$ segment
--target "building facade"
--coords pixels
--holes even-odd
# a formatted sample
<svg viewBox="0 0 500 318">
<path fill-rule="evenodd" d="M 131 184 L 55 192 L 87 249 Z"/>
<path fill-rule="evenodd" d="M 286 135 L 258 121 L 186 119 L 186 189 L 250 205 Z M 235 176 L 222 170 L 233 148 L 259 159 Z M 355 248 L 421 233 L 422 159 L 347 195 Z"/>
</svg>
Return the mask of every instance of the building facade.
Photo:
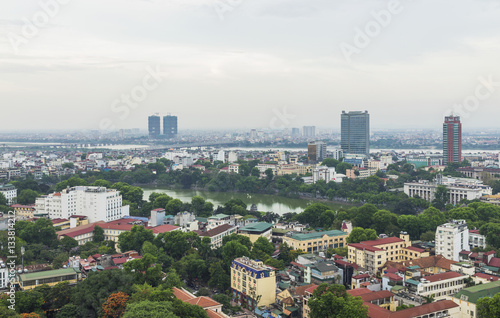
<svg viewBox="0 0 500 318">
<path fill-rule="evenodd" d="M 4 195 L 4 196 L 7 200 L 7 204 L 10 205 L 11 205 L 14 203 L 15 199 L 17 196 L 17 190 L 14 185 L 10 184 L 3 184 L 5 185 L 0 185 L 0 193 Z"/>
<path fill-rule="evenodd" d="M 325 251 L 329 248 L 335 248 L 344 247 L 347 243 L 348 233 L 342 231 L 336 230 L 332 230 L 328 231 L 309 233 L 301 233 L 293 234 L 290 236 L 283 236 L 283 242 L 293 249 L 300 249 L 305 252 L 309 253 L 316 252 Z"/>
<path fill-rule="evenodd" d="M 160 116 L 156 115 L 153 115 L 148 117 L 148 128 L 149 136 L 152 137 L 157 137 L 160 135 L 161 131 L 161 121 Z"/>
<path fill-rule="evenodd" d="M 232 300 L 241 306 L 245 304 L 247 308 L 252 310 L 256 307 L 261 306 L 267 306 L 275 302 L 276 294 L 276 278 L 274 268 L 264 265 L 262 261 L 252 260 L 246 257 L 242 257 L 234 259 L 231 266 L 231 284 Z"/>
<path fill-rule="evenodd" d="M 345 153 L 365 155 L 365 156 L 369 156 L 370 146 L 370 138 L 369 115 L 367 111 L 355 111 L 347 112 L 343 111 L 341 115 L 341 148 Z"/>
<path fill-rule="evenodd" d="M 61 218 L 68 219 L 73 215 L 79 215 L 88 217 L 90 223 L 101 221 L 109 222 L 129 215 L 129 206 L 122 206 L 122 197 L 117 189 L 108 189 L 104 187 L 98 187 L 78 186 L 65 189 L 60 192 L 37 198 L 35 203 L 37 213 L 47 213 L 50 219 Z"/>
<path fill-rule="evenodd" d="M 178 132 L 178 123 L 177 116 L 168 115 L 163 117 L 163 134 L 164 134 L 166 138 L 174 138 L 177 136 Z"/>
<path fill-rule="evenodd" d="M 319 141 L 313 141 L 308 144 L 308 160 L 311 162 L 320 162 L 324 160 L 327 156 L 327 145 L 325 142 Z"/>
<path fill-rule="evenodd" d="M 446 116 L 444 120 L 443 127 L 443 164 L 446 165 L 449 163 L 454 163 L 461 162 L 462 154 L 462 126 L 459 116 Z"/>
<path fill-rule="evenodd" d="M 448 223 L 438 226 L 436 230 L 435 245 L 435 255 L 443 255 L 445 258 L 450 259 L 455 261 L 459 261 L 459 253 L 464 250 L 469 250 L 469 231 L 465 220 L 453 220 L 452 222 Z"/>
<path fill-rule="evenodd" d="M 315 137 L 316 135 L 316 126 L 303 126 L 303 136 L 307 138 L 308 137 Z"/>
</svg>

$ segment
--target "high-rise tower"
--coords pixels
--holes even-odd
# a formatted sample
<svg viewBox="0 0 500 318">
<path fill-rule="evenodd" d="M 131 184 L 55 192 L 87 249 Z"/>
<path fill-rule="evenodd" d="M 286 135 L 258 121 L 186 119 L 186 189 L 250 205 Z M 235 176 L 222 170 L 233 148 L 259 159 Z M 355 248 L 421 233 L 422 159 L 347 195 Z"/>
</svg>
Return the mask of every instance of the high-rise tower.
<svg viewBox="0 0 500 318">
<path fill-rule="evenodd" d="M 462 154 L 462 125 L 460 121 L 460 116 L 446 116 L 443 125 L 443 164 L 446 165 L 451 162 L 455 162 L 456 163 L 461 162 Z"/>
<path fill-rule="evenodd" d="M 161 129 L 160 116 L 157 114 L 153 115 L 148 117 L 148 127 L 149 135 L 152 137 L 157 137 L 159 136 L 161 132 Z"/>
<path fill-rule="evenodd" d="M 177 136 L 178 130 L 177 116 L 168 115 L 163 117 L 163 134 L 164 134 L 166 138 L 173 138 Z"/>
<path fill-rule="evenodd" d="M 341 147 L 344 152 L 350 154 L 362 154 L 369 157 L 370 145 L 370 132 L 369 123 L 370 121 L 368 111 L 353 111 L 347 112 L 343 111 L 341 115 Z"/>
</svg>

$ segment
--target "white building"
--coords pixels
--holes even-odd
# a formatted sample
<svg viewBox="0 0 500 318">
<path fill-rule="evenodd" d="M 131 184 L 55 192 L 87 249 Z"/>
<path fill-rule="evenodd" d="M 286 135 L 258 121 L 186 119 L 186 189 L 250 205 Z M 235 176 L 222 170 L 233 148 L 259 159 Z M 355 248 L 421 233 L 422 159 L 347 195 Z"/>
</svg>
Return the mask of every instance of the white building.
<svg viewBox="0 0 500 318">
<path fill-rule="evenodd" d="M 417 281 L 410 279 L 404 282 L 410 293 L 413 293 L 423 297 L 434 295 L 435 300 L 446 299 L 449 295 L 450 297 L 466 287 L 465 278 L 468 277 L 451 271 L 427 276 Z"/>
<path fill-rule="evenodd" d="M 7 200 L 7 204 L 10 205 L 14 204 L 14 200 L 17 196 L 17 190 L 14 185 L 10 184 L 6 184 L 4 185 L 0 185 L 0 193 L 2 193 L 5 197 Z"/>
<path fill-rule="evenodd" d="M 176 224 L 181 227 L 189 227 L 191 223 L 195 221 L 195 215 L 192 213 L 185 211 L 187 212 L 181 212 L 177 213 L 174 217 L 175 223 Z"/>
<path fill-rule="evenodd" d="M 342 149 L 340 148 L 335 148 L 332 153 L 333 153 L 333 158 L 337 160 L 341 160 L 344 156 L 344 153 Z"/>
<path fill-rule="evenodd" d="M 443 255 L 445 258 L 450 259 L 455 261 L 459 261 L 459 252 L 463 250 L 469 250 L 469 231 L 465 220 L 453 220 L 452 222 L 441 225 L 437 227 L 435 241 L 435 255 Z"/>
<path fill-rule="evenodd" d="M 448 202 L 454 205 L 458 204 L 463 199 L 472 200 L 479 199 L 484 195 L 492 194 L 492 189 L 490 186 L 484 185 L 481 181 L 473 179 L 457 178 L 446 178 L 441 182 L 430 182 L 425 180 L 420 182 L 412 182 L 404 184 L 404 192 L 410 197 L 418 196 L 426 201 L 430 202 L 434 200 L 436 191 L 438 186 L 442 185 L 447 188 L 449 197 Z"/>
<path fill-rule="evenodd" d="M 68 219 L 74 214 L 87 216 L 90 223 L 101 221 L 108 222 L 119 219 L 129 215 L 129 206 L 122 206 L 122 197 L 119 191 L 114 189 L 108 189 L 104 187 L 95 187 L 79 186 L 66 189 L 60 192 L 37 198 L 35 206 L 37 213 L 47 213 L 50 219 L 61 218 Z"/>
<path fill-rule="evenodd" d="M 324 180 L 327 183 L 331 181 L 338 182 L 336 183 L 340 183 L 342 182 L 345 175 L 336 173 L 335 168 L 333 167 L 321 166 L 317 166 L 319 167 L 314 168 L 312 175 L 313 179 L 313 183 L 315 183 L 320 180 Z"/>
<path fill-rule="evenodd" d="M 469 243 L 470 249 L 468 250 L 472 251 L 472 249 L 477 247 L 480 248 L 486 248 L 486 238 L 485 236 L 480 234 L 479 231 L 480 230 L 469 230 Z"/>
<path fill-rule="evenodd" d="M 0 289 L 3 289 L 8 288 L 9 280 L 9 269 L 6 265 L 2 259 L 0 259 Z"/>
<path fill-rule="evenodd" d="M 217 161 L 222 161 L 224 163 L 226 162 L 225 157 L 225 152 L 224 150 L 220 150 L 217 155 L 216 158 Z"/>
</svg>

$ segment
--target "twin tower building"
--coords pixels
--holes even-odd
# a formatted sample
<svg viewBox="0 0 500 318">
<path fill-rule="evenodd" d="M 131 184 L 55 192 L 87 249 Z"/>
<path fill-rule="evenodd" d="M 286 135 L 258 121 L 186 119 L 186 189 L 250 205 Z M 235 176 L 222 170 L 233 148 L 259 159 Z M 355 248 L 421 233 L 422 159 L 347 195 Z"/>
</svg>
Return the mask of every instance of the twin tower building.
<svg viewBox="0 0 500 318">
<path fill-rule="evenodd" d="M 155 137 L 159 138 L 160 137 L 166 138 L 168 139 L 176 137 L 178 132 L 178 125 L 177 116 L 168 115 L 163 117 L 163 136 L 161 130 L 161 119 L 160 115 L 156 114 L 148 117 L 148 126 L 149 136 L 154 138 Z"/>
</svg>

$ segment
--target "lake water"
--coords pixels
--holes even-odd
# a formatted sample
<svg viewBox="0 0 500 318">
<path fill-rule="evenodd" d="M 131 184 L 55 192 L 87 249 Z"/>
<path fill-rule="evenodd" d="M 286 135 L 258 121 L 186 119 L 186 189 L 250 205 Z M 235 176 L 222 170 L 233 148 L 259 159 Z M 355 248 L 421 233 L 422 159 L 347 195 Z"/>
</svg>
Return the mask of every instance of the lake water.
<svg viewBox="0 0 500 318">
<path fill-rule="evenodd" d="M 239 199 L 246 203 L 248 210 L 252 204 L 256 204 L 259 211 L 268 212 L 273 212 L 281 215 L 288 212 L 293 212 L 300 213 L 310 204 L 318 201 L 303 199 L 292 199 L 279 196 L 263 194 L 227 193 L 229 192 L 212 192 L 180 189 L 160 188 L 151 188 L 143 188 L 144 192 L 144 200 L 148 200 L 150 194 L 154 192 L 165 193 L 171 197 L 179 199 L 184 202 L 191 202 L 191 198 L 196 195 L 198 195 L 213 203 L 215 209 L 218 205 L 222 206 L 223 204 L 231 199 Z M 332 207 L 332 211 L 343 207 L 349 207 L 330 202 L 321 202 Z"/>
</svg>

